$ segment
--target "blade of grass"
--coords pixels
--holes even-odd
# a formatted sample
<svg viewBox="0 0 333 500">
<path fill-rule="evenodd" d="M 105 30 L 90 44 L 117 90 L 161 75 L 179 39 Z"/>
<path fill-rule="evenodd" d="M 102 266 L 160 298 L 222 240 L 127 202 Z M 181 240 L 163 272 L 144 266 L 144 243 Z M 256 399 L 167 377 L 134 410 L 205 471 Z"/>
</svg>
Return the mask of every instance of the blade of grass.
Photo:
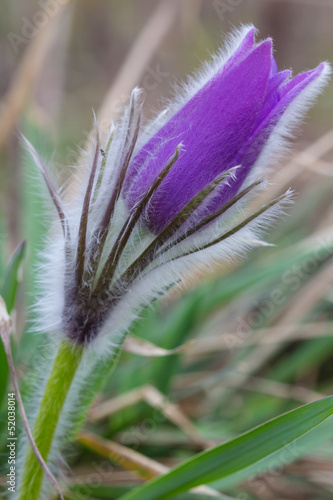
<svg viewBox="0 0 333 500">
<path fill-rule="evenodd" d="M 15 303 L 19 281 L 18 276 L 18 271 L 20 267 L 24 257 L 26 248 L 26 241 L 23 241 L 18 247 L 15 252 L 9 264 L 6 269 L 1 289 L 1 294 L 6 304 L 9 315 L 11 313 Z"/>
<path fill-rule="evenodd" d="M 230 476 L 270 456 L 275 453 L 283 450 L 290 444 L 310 431 L 333 415 L 333 396 L 302 407 L 278 417 L 240 436 L 212 449 L 202 453 L 176 467 L 162 477 L 155 479 L 123 496 L 121 500 L 161 500 L 169 498 L 178 493 L 186 491 L 190 488 Z"/>
<path fill-rule="evenodd" d="M 137 475 L 146 480 L 168 472 L 169 468 L 162 464 L 145 456 L 130 448 L 110 440 L 102 439 L 97 435 L 85 432 L 81 432 L 77 438 L 78 442 L 89 449 L 94 451 L 100 455 L 105 457 L 111 460 L 125 469 L 133 471 Z M 193 492 L 205 493 L 207 497 L 222 497 L 217 491 L 207 487 L 194 488 Z"/>
</svg>

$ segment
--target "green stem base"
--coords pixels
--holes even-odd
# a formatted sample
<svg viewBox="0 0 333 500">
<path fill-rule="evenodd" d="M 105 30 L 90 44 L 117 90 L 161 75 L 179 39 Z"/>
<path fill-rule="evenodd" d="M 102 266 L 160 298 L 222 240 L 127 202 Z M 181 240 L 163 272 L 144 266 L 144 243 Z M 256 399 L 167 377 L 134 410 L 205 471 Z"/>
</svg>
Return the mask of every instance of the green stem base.
<svg viewBox="0 0 333 500">
<path fill-rule="evenodd" d="M 83 354 L 83 348 L 79 347 L 75 347 L 67 341 L 62 341 L 60 346 L 52 368 L 39 409 L 35 423 L 33 433 L 36 444 L 45 461 L 47 461 L 55 433 L 65 401 L 77 370 L 80 364 Z M 29 447 L 25 460 L 21 479 L 18 500 L 39 500 L 43 482 L 44 473 L 39 464 L 31 448 Z"/>
</svg>

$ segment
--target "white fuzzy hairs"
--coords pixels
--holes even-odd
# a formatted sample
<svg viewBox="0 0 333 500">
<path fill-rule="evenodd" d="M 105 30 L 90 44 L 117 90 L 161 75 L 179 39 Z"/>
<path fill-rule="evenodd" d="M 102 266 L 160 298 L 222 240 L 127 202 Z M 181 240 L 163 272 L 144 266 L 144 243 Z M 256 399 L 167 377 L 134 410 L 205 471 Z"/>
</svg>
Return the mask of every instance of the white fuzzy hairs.
<svg viewBox="0 0 333 500">
<path fill-rule="evenodd" d="M 87 344 L 85 357 L 75 379 L 57 430 L 49 461 L 51 467 L 55 473 L 63 438 L 71 429 L 72 416 L 80 404 L 77 397 L 84 384 L 89 384 L 89 376 L 97 362 L 113 357 L 115 348 L 144 308 L 162 295 L 175 283 L 181 286 L 182 276 L 197 265 L 212 269 L 218 260 L 233 261 L 255 246 L 262 244 L 263 235 L 283 212 L 284 208 L 292 199 L 289 191 L 256 217 L 251 219 L 248 207 L 251 200 L 265 185 L 261 183 L 235 204 L 222 216 L 176 245 L 172 246 L 172 239 L 164 244 L 162 252 L 157 252 L 152 261 L 131 284 L 124 283 L 121 297 L 109 311 L 95 338 Z M 63 312 L 66 305 L 65 289 L 73 283 L 83 202 L 87 188 L 96 151 L 98 156 L 86 231 L 86 249 L 99 245 L 98 229 L 113 191 L 126 156 L 126 146 L 134 139 L 142 108 L 141 93 L 139 89 L 134 89 L 130 102 L 117 124 L 111 129 L 105 144 L 98 145 L 98 124 L 94 125 L 96 150 L 92 149 L 77 168 L 80 175 L 66 189 L 58 187 L 56 191 L 61 204 L 60 217 L 51 227 L 41 259 L 41 265 L 36 271 L 40 293 L 34 307 L 34 316 L 38 319 L 33 331 L 48 332 L 51 347 L 39 371 L 38 390 L 34 393 L 33 406 L 38 407 L 55 351 L 65 333 L 63 327 Z M 288 108 L 274 130 L 241 189 L 265 178 L 268 170 L 286 150 L 294 127 L 327 82 L 332 69 L 327 62 L 323 73 L 302 91 Z M 177 91 L 174 100 L 168 103 L 168 109 L 140 129 L 139 137 L 134 142 L 133 157 L 141 148 L 222 66 L 235 51 L 252 26 L 244 26 L 229 37 L 224 47 Z M 110 290 L 128 268 L 154 239 L 154 235 L 139 221 L 131 234 L 112 280 L 108 285 Z M 98 272 L 97 279 L 123 226 L 130 215 L 121 192 L 110 224 Z M 227 238 L 205 249 L 199 250 L 208 242 L 214 241 L 238 225 L 248 217 L 248 223 Z M 25 140 L 28 149 L 45 178 L 45 168 L 32 146 Z M 44 481 L 43 498 L 47 496 L 48 484 Z M 21 447 L 21 458 L 25 455 L 26 445 Z M 35 411 L 30 416 L 32 426 L 35 416 Z M 70 233 L 70 238 L 64 239 L 66 232 Z"/>
<path fill-rule="evenodd" d="M 159 262 L 161 274 L 165 275 L 162 288 L 156 286 L 160 280 L 152 279 L 150 286 L 147 271 L 140 277 L 136 287 L 140 287 L 141 292 L 136 300 L 133 286 L 110 315 L 110 319 L 103 328 L 103 344 L 116 333 L 123 323 L 114 319 L 119 317 L 118 309 L 124 311 L 127 326 L 131 317 L 135 317 L 142 306 L 140 299 L 149 295 L 148 303 L 154 296 L 159 296 L 162 290 L 181 279 L 182 270 L 193 264 L 201 261 L 208 266 L 216 259 L 231 259 L 250 243 L 258 240 L 258 228 L 271 226 L 266 214 L 229 240 L 189 258 L 167 264 L 169 253 L 164 253 Z M 327 82 L 331 71 L 330 66 L 326 63 L 323 73 L 302 91 L 288 108 L 273 130 L 269 139 L 246 180 L 243 188 L 260 179 L 266 178 L 268 169 L 287 151 L 292 131 Z M 62 335 L 61 316 L 64 304 L 64 293 L 65 279 L 64 245 L 59 227 L 58 236 L 55 229 L 48 239 L 45 265 L 38 275 L 43 289 L 38 306 L 42 322 L 40 326 L 43 331 L 51 331 L 55 335 Z M 168 103 L 168 111 L 160 115 L 141 130 L 133 152 L 133 156 L 152 135 L 172 116 L 216 73 L 234 52 L 252 26 L 247 25 L 236 31 L 228 37 L 224 50 L 220 49 L 182 88 L 178 88 L 178 93 L 173 102 Z M 89 217 L 87 240 L 91 243 L 96 227 L 100 221 L 117 178 L 125 154 L 124 145 L 131 126 L 130 119 L 131 107 L 130 103 L 116 126 L 111 130 L 107 142 L 112 134 L 112 141 L 106 157 L 103 179 Z M 63 201 L 64 209 L 69 222 L 73 246 L 77 241 L 82 203 L 88 180 L 93 158 L 93 150 L 86 158 L 84 164 L 79 166 L 81 179 L 74 195 L 69 194 Z M 199 246 L 200 241 L 209 241 L 235 224 L 235 214 L 240 214 L 245 200 L 241 200 L 220 219 L 182 243 L 176 250 L 179 255 L 186 251 L 190 245 Z M 119 265 L 116 276 L 120 276 L 124 270 L 153 239 L 153 234 L 141 227 L 137 227 L 133 232 Z M 103 255 L 105 260 L 116 239 L 120 229 L 126 220 L 128 213 L 125 201 L 120 196 L 108 235 L 108 240 Z M 134 115 L 141 111 L 140 90 L 134 89 L 132 96 L 132 104 L 135 108 Z M 103 160 L 102 155 L 99 159 L 97 174 L 95 180 L 95 188 Z M 249 227 L 255 228 L 255 235 L 249 234 Z M 75 247 L 70 254 L 75 258 Z M 86 178 L 82 180 L 82 169 Z M 252 199 L 249 193 L 246 200 Z M 271 210 L 276 214 L 277 207 Z M 105 152 L 107 146 L 102 145 Z M 256 189 L 251 195 L 258 193 Z M 132 308 L 137 299 L 138 303 Z"/>
</svg>

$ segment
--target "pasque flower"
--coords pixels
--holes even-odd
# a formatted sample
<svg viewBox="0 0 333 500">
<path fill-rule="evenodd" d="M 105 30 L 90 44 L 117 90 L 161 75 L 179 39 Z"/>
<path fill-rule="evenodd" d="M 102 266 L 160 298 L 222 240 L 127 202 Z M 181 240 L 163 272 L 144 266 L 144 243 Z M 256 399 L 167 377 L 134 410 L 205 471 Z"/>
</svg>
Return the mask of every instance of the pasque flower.
<svg viewBox="0 0 333 500">
<path fill-rule="evenodd" d="M 230 38 L 226 54 L 222 51 L 180 90 L 173 103 L 150 123 L 142 126 L 140 90 L 134 89 L 129 105 L 119 123 L 112 130 L 102 150 L 97 131 L 93 154 L 87 157 L 85 168 L 86 176 L 81 191 L 67 201 L 61 201 L 38 154 L 28 145 L 45 177 L 61 222 L 62 237 L 56 238 L 53 234 L 48 249 L 49 263 L 45 268 L 44 317 L 49 317 L 54 332 L 61 332 L 76 343 L 89 343 L 98 337 L 113 338 L 124 332 L 140 308 L 178 281 L 185 270 L 197 262 L 209 264 L 215 259 L 230 258 L 257 244 L 262 231 L 281 210 L 281 206 L 288 198 L 288 193 L 269 203 L 253 213 L 246 213 L 248 202 L 262 186 L 268 168 L 285 148 L 285 140 L 303 112 L 325 83 L 330 70 L 329 65 L 324 62 L 315 69 L 292 78 L 289 69 L 279 72 L 272 51 L 272 40 L 255 43 L 255 28 L 245 27 Z"/>
<path fill-rule="evenodd" d="M 303 101 L 302 91 L 308 91 L 320 82 L 327 71 L 325 64 L 291 79 L 291 71 L 287 70 L 279 72 L 272 52 L 272 41 L 268 39 L 258 44 L 254 40 L 255 32 L 254 28 L 250 28 L 235 51 L 223 65 L 218 56 L 213 67 L 208 66 L 200 79 L 200 88 L 191 88 L 172 110 L 171 116 L 140 150 L 131 164 L 127 176 L 128 191 L 126 198 L 131 209 L 160 172 L 166 158 L 172 155 L 178 143 L 182 142 L 184 147 L 174 168 L 153 195 L 147 208 L 145 222 L 156 235 L 173 219 L 196 194 L 221 173 L 237 165 L 241 166 L 234 179 L 221 189 L 208 208 L 210 213 L 220 208 L 234 197 L 246 180 L 257 168 L 260 157 L 272 133 L 285 113 L 300 96 Z M 288 118 L 294 119 L 287 113 Z"/>
<path fill-rule="evenodd" d="M 120 345 L 133 319 L 143 307 L 180 280 L 186 270 L 197 263 L 209 266 L 216 259 L 231 259 L 260 243 L 263 231 L 270 226 L 289 198 L 289 191 L 258 209 L 251 209 L 249 201 L 259 195 L 268 169 L 283 151 L 294 126 L 327 80 L 331 68 L 325 63 L 292 79 L 290 70 L 278 72 L 272 52 L 272 40 L 255 43 L 255 29 L 246 26 L 230 38 L 226 53 L 220 52 L 180 90 L 172 103 L 150 123 L 143 125 L 141 92 L 135 89 L 121 119 L 111 130 L 105 144 L 101 144 L 96 123 L 94 144 L 80 168 L 80 187 L 60 194 L 42 160 L 30 143 L 25 142 L 42 173 L 59 217 L 50 234 L 40 279 L 43 289 L 37 306 L 42 330 L 48 332 L 58 348 L 47 361 L 51 367 L 47 383 L 41 382 L 44 394 L 37 398 L 38 415 L 33 414 L 35 443 L 42 457 L 52 465 L 64 439 L 76 428 L 76 415 L 81 415 L 89 401 L 86 393 L 90 383 L 100 382 L 104 367 L 113 363 L 112 348 Z M 43 487 L 43 473 L 31 450 L 20 442 L 24 464 L 20 478 L 19 499 L 38 498 Z"/>
</svg>

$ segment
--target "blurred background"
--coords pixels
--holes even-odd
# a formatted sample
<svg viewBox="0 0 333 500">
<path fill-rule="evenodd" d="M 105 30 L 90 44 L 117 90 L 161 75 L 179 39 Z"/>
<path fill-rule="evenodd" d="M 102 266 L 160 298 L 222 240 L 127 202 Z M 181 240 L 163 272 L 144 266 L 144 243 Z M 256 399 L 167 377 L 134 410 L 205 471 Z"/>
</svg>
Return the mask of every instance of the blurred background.
<svg viewBox="0 0 333 500">
<path fill-rule="evenodd" d="M 53 0 L 27 1 L 18 0 L 14 2 L 4 1 L 2 5 L 0 54 L 1 68 L 0 94 L 1 100 L 0 146 L 2 151 L 1 186 L 8 195 L 2 208 L 7 214 L 8 239 L 11 249 L 17 245 L 24 231 L 20 226 L 17 212 L 22 204 L 22 189 L 17 130 L 24 131 L 24 120 L 47 134 L 46 155 L 52 156 L 59 168 L 75 164 L 79 147 L 83 147 L 92 123 L 92 110 L 103 110 L 100 114 L 108 121 L 116 118 L 134 85 L 144 88 L 146 113 L 147 117 L 160 106 L 164 98 L 170 97 L 175 83 L 181 81 L 215 50 L 220 46 L 227 33 L 244 23 L 253 23 L 258 29 L 261 37 L 273 36 L 279 69 L 292 68 L 295 73 L 315 67 L 321 60 L 331 60 L 333 37 L 332 31 L 333 7 L 331 0 L 171 0 L 161 4 L 148 0 L 118 2 Z M 313 109 L 299 136 L 298 148 L 302 148 L 328 130 L 332 121 L 333 89 L 332 84 Z"/>
<path fill-rule="evenodd" d="M 170 466 L 195 453 L 290 409 L 332 393 L 333 383 L 333 199 L 333 86 L 332 82 L 308 115 L 301 129 L 296 131 L 295 143 L 288 162 L 279 165 L 271 179 L 270 198 L 290 187 L 297 191 L 296 203 L 268 239 L 275 247 L 257 249 L 244 260 L 227 267 L 222 263 L 209 276 L 197 268 L 186 278 L 184 288 L 171 291 L 166 299 L 143 313 L 143 318 L 133 326 L 133 333 L 169 350 L 195 338 L 195 344 L 181 355 L 155 359 L 125 354 L 120 361 L 116 378 L 106 379 L 103 391 L 92 409 L 86 427 L 105 440 L 106 451 L 82 434 L 66 455 L 72 471 L 66 471 L 73 498 L 117 498 L 129 485 L 160 473 L 159 464 Z M 69 179 L 87 141 L 95 109 L 103 132 L 117 118 L 134 85 L 144 89 L 146 117 L 152 115 L 172 94 L 175 83 L 180 82 L 216 49 L 233 27 L 252 22 L 258 29 L 260 38 L 272 36 L 279 69 L 293 68 L 294 74 L 315 67 L 323 60 L 333 61 L 333 2 L 329 0 L 154 0 L 91 1 L 51 0 L 3 0 L 1 9 L 0 70 L 0 273 L 2 294 L 7 294 L 15 324 L 16 362 L 23 380 L 30 373 L 44 339 L 26 333 L 28 313 L 36 288 L 36 267 L 49 221 L 31 163 L 21 148 L 18 131 L 23 132 L 63 180 Z M 296 499 L 309 500 L 332 499 L 333 446 L 324 427 L 318 434 L 277 464 L 270 464 L 215 487 L 244 500 Z M 147 469 L 136 456 L 120 460 L 113 448 L 111 439 L 136 450 L 156 464 Z M 7 389 L 8 373 L 0 350 L 0 404 Z M 91 463 L 113 468 L 94 485 L 90 478 L 96 472 Z M 146 420 L 154 418 L 153 431 L 144 428 Z M 82 484 L 89 484 L 90 493 L 83 493 Z M 129 394 L 126 405 L 120 398 Z M 288 463 L 300 456 L 292 466 Z"/>
</svg>

